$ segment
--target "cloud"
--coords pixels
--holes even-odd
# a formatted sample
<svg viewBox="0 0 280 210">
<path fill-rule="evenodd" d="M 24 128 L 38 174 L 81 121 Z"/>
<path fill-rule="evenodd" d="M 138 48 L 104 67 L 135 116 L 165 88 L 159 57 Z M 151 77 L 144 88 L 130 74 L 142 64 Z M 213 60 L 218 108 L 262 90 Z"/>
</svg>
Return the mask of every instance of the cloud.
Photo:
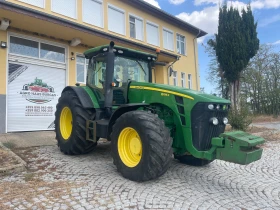
<svg viewBox="0 0 280 210">
<path fill-rule="evenodd" d="M 270 9 L 275 8 L 275 9 L 280 7 L 280 1 L 278 0 L 252 0 L 251 3 L 252 10 L 253 9 Z M 226 0 L 194 0 L 194 5 L 199 6 L 199 5 L 208 4 L 214 4 L 219 5 L 217 4 L 221 4 Z M 239 1 L 238 1 L 234 1 L 236 2 L 243 3 Z M 228 1 L 229 3 L 231 2 L 229 1 Z"/>
<path fill-rule="evenodd" d="M 214 35 L 212 34 L 217 33 L 218 24 L 219 8 L 217 4 L 216 6 L 208 7 L 200 11 L 195 11 L 191 13 L 187 13 L 183 12 L 176 16 L 177 17 L 209 33 L 209 35 Z M 202 40 L 206 37 L 202 37 L 199 41 L 204 41 Z"/>
<path fill-rule="evenodd" d="M 223 1 L 221 0 L 195 0 L 194 3 L 194 5 L 199 6 L 197 5 L 208 4 L 219 4 L 219 3 Z"/>
<path fill-rule="evenodd" d="M 143 0 L 146 2 L 160 9 L 161 8 L 158 2 L 156 1 L 158 0 Z"/>
<path fill-rule="evenodd" d="M 213 35 L 217 32 L 218 26 L 219 6 L 224 0 L 194 0 L 194 4 L 197 6 L 205 4 L 213 4 L 206 7 L 199 11 L 193 11 L 192 13 L 188 13 L 184 12 L 177 15 L 177 17 L 199 28 L 200 28 L 208 33 L 208 35 L 203 37 L 198 40 L 199 42 L 203 42 L 205 38 Z M 280 0 L 252 0 L 251 3 L 252 10 L 265 9 L 276 8 L 280 7 Z M 238 0 L 233 1 L 228 1 L 228 6 L 232 6 L 240 11 L 244 8 L 246 9 L 247 4 Z M 280 15 L 276 15 L 271 19 L 265 19 L 261 21 L 261 25 L 269 24 L 276 21 L 280 18 Z"/>
<path fill-rule="evenodd" d="M 280 1 L 278 0 L 255 0 L 251 2 L 252 9 L 274 9 L 272 8 L 276 9 L 280 7 Z"/>
<path fill-rule="evenodd" d="M 168 1 L 172 4 L 177 5 L 181 4 L 185 2 L 185 0 L 170 0 Z"/>
<path fill-rule="evenodd" d="M 279 45 L 280 44 L 280 40 L 277 41 L 273 43 L 270 44 L 274 45 Z"/>
<path fill-rule="evenodd" d="M 276 15 L 272 17 L 264 19 L 261 20 L 259 24 L 260 27 L 263 27 L 273 23 L 276 22 L 280 21 L 280 14 Z"/>
</svg>

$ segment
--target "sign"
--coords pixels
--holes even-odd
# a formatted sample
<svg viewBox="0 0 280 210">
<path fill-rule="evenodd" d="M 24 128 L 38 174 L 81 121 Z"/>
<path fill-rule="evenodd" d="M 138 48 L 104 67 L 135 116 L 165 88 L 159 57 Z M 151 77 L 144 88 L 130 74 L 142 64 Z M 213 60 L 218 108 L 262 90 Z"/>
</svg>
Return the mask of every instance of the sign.
<svg viewBox="0 0 280 210">
<path fill-rule="evenodd" d="M 57 68 L 28 64 L 10 62 L 9 65 L 8 92 L 8 131 L 25 131 L 46 130 L 50 130 L 54 129 L 54 124 L 56 105 L 62 91 L 65 86 L 65 70 Z"/>
</svg>

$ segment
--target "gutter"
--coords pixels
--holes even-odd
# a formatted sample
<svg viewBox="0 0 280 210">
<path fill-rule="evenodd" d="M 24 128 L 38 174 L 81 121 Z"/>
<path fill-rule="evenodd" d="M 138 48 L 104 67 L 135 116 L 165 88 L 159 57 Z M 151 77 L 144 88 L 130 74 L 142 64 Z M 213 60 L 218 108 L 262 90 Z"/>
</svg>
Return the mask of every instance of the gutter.
<svg viewBox="0 0 280 210">
<path fill-rule="evenodd" d="M 105 38 L 112 41 L 130 45 L 132 47 L 137 47 L 144 51 L 149 51 L 153 53 L 157 50 L 155 48 L 138 43 L 127 39 L 115 36 L 111 34 L 88 27 L 71 21 L 42 12 L 26 7 L 2 0 L 0 0 L 0 9 L 2 9 L 17 13 L 24 15 L 25 15 L 46 21 L 63 26 L 76 30 L 97 36 L 103 38 Z M 161 55 L 171 58 L 175 60 L 177 59 L 177 55 L 175 54 L 170 53 L 161 50 Z"/>
<path fill-rule="evenodd" d="M 196 90 L 199 91 L 198 86 L 198 74 L 197 61 L 196 54 L 199 54 L 197 53 L 196 52 L 197 44 L 195 44 L 195 39 L 196 41 L 199 36 L 201 32 L 199 29 L 199 32 L 193 40 L 194 47 L 194 51 L 195 65 L 196 80 Z"/>
</svg>

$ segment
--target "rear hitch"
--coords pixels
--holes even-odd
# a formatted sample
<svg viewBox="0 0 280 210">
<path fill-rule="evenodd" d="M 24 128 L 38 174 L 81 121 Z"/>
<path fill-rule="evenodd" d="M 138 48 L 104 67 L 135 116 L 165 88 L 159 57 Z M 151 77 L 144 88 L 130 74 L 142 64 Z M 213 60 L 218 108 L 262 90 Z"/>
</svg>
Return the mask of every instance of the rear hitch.
<svg viewBox="0 0 280 210">
<path fill-rule="evenodd" d="M 216 159 L 224 160 L 226 161 L 240 164 L 245 165 L 258 160 L 261 158 L 262 153 L 263 149 L 258 147 L 257 146 L 264 143 L 265 141 L 263 138 L 256 136 L 240 131 L 236 131 L 234 132 L 223 133 L 217 138 L 212 138 L 212 145 L 217 147 L 216 148 Z"/>
</svg>

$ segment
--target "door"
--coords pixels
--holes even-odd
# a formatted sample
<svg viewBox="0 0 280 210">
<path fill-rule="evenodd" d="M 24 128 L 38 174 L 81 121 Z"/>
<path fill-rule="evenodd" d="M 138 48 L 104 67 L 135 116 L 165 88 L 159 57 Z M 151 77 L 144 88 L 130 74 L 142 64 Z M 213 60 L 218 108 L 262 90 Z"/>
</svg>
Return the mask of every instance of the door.
<svg viewBox="0 0 280 210">
<path fill-rule="evenodd" d="M 56 105 L 63 89 L 66 85 L 66 73 L 65 52 L 65 48 L 32 40 L 19 37 L 10 36 L 9 62 L 8 69 L 8 82 L 7 105 L 7 132 L 22 131 L 53 130 L 54 128 L 54 124 Z"/>
</svg>

